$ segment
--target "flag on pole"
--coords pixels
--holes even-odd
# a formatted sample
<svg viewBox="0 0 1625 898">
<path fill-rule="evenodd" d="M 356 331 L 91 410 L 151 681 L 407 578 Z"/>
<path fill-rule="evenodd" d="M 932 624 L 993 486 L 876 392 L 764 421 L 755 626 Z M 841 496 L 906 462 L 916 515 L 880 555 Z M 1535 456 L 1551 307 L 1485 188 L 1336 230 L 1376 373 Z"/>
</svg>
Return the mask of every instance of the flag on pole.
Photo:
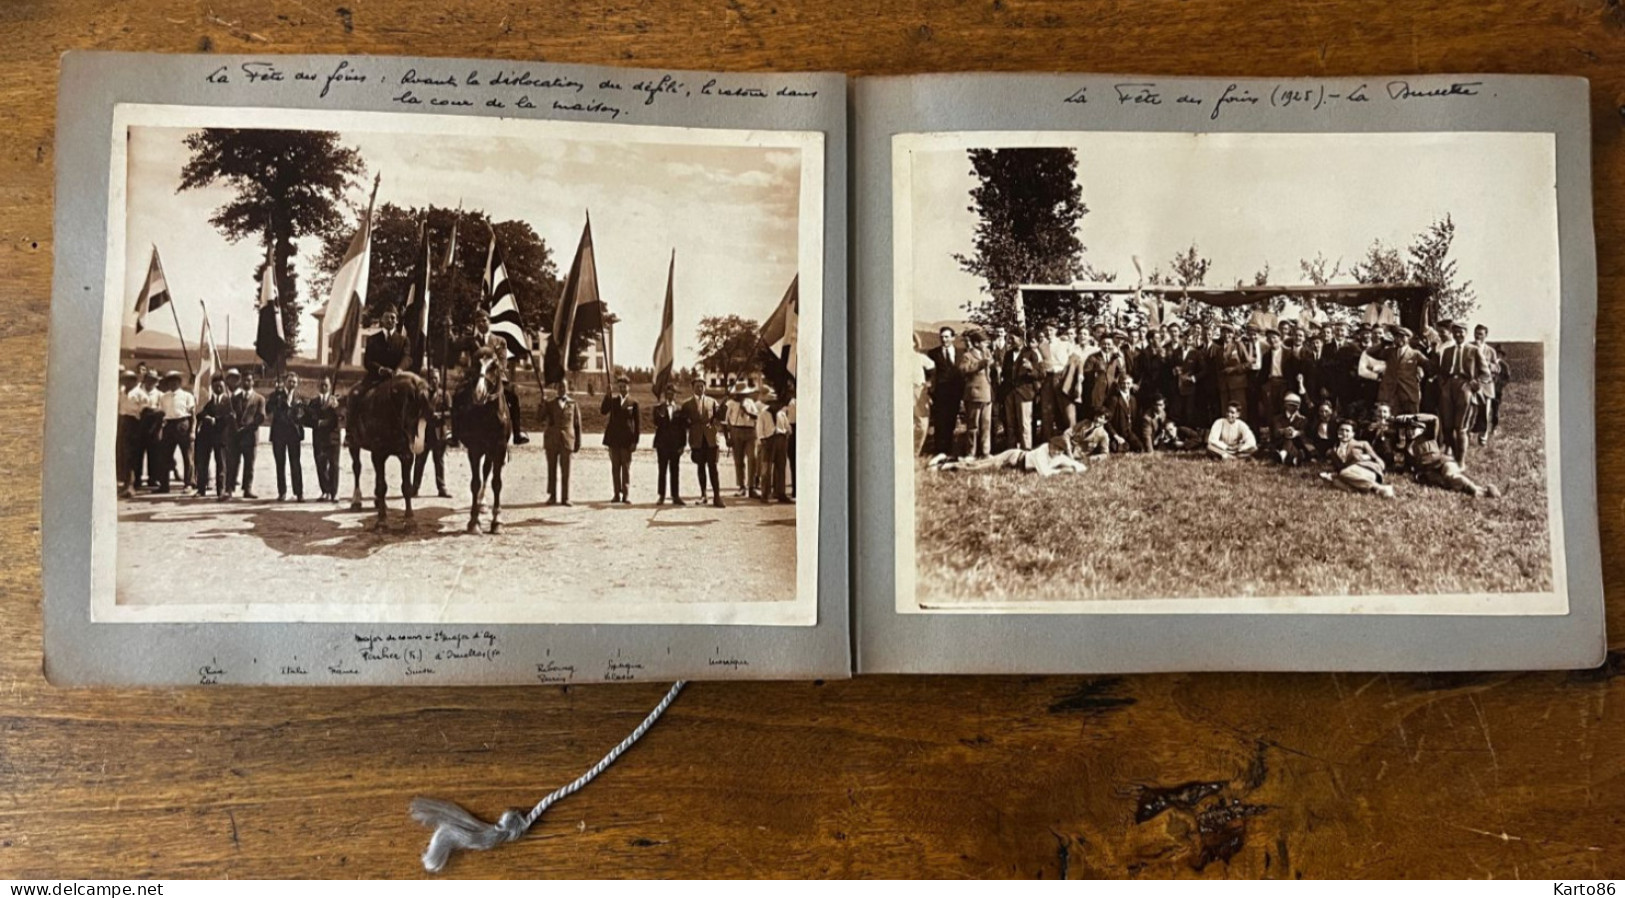
<svg viewBox="0 0 1625 898">
<path fill-rule="evenodd" d="M 561 381 L 572 367 L 574 338 L 577 334 L 602 327 L 602 304 L 599 294 L 589 216 L 586 221 L 582 235 L 557 308 L 545 362 L 545 377 L 550 382 Z"/>
<path fill-rule="evenodd" d="M 428 230 L 425 223 L 420 223 L 420 232 L 422 239 L 422 253 L 409 281 L 403 309 L 402 321 L 411 347 L 412 371 L 424 371 L 427 352 L 427 339 L 430 309 L 430 275 L 433 267 Z"/>
<path fill-rule="evenodd" d="M 454 265 L 457 242 L 457 235 L 461 212 L 461 199 L 455 215 L 450 237 L 439 270 L 442 275 L 450 270 Z"/>
<path fill-rule="evenodd" d="M 799 294 L 798 290 L 799 274 L 792 281 L 777 308 L 760 330 L 758 341 L 759 352 L 763 360 L 764 376 L 773 382 L 775 389 L 781 393 L 794 388 L 798 366 Z"/>
<path fill-rule="evenodd" d="M 668 271 L 668 281 L 666 289 L 660 331 L 653 353 L 653 389 L 656 399 L 662 398 L 666 385 L 672 380 L 674 359 L 673 304 L 673 281 L 675 257 L 674 248 Z"/>
<path fill-rule="evenodd" d="M 265 264 L 262 272 L 260 290 L 256 308 L 259 318 L 255 345 L 256 353 L 263 361 L 267 369 L 275 370 L 279 365 L 287 349 L 281 305 L 275 279 L 274 262 L 270 245 L 268 245 Z"/>
<path fill-rule="evenodd" d="M 376 176 L 368 207 L 333 279 L 322 325 L 321 337 L 331 349 L 334 367 L 342 363 L 359 364 L 362 346 L 359 338 L 361 319 L 369 279 L 373 208 L 380 176 Z"/>
<path fill-rule="evenodd" d="M 209 392 L 214 374 L 222 368 L 217 349 L 212 336 L 212 330 L 207 314 L 207 306 L 200 301 L 203 311 L 199 347 L 201 357 L 199 366 L 195 373 L 193 394 L 197 401 L 194 406 L 194 419 Z"/>
<path fill-rule="evenodd" d="M 504 338 L 510 358 L 529 357 L 529 347 L 521 317 L 494 230 L 492 229 L 487 261 L 482 283 L 482 290 L 485 307 L 489 314 L 491 332 Z"/>
<path fill-rule="evenodd" d="M 170 301 L 171 297 L 158 252 L 155 245 L 153 247 L 147 276 L 139 292 L 135 307 L 135 329 L 138 334 L 145 328 L 145 319 L 147 314 L 161 307 Z"/>
</svg>

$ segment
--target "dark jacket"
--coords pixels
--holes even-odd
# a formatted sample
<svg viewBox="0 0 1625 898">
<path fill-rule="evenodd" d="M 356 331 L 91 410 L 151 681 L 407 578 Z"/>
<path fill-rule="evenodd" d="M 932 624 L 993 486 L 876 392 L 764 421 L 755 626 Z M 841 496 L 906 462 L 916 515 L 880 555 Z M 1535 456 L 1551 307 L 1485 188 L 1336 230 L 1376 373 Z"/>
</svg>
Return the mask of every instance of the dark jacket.
<svg viewBox="0 0 1625 898">
<path fill-rule="evenodd" d="M 302 443 L 304 422 L 306 411 L 306 401 L 280 387 L 273 391 L 266 404 L 266 410 L 270 420 L 270 437 L 273 442 L 284 443 Z"/>
<path fill-rule="evenodd" d="M 556 399 L 543 403 L 541 410 L 541 425 L 543 429 L 543 444 L 545 450 L 576 452 L 581 449 L 581 418 L 579 406 L 569 398 Z"/>
<path fill-rule="evenodd" d="M 406 336 L 399 331 L 392 333 L 377 331 L 367 337 L 364 348 L 363 364 L 370 379 L 377 380 L 386 378 L 397 372 L 410 368 L 410 344 Z"/>
<path fill-rule="evenodd" d="M 266 423 L 267 418 L 265 397 L 254 391 L 246 391 L 244 395 L 232 397 L 232 405 L 236 426 L 235 431 L 239 442 L 257 442 L 258 429 Z"/>
<path fill-rule="evenodd" d="M 654 433 L 653 444 L 656 451 L 664 454 L 679 453 L 687 446 L 688 422 L 683 406 L 674 401 L 669 409 L 664 401 L 653 408 Z"/>
<path fill-rule="evenodd" d="M 603 440 L 604 445 L 613 448 L 636 449 L 640 436 L 639 406 L 637 402 L 628 397 L 612 394 L 605 396 L 601 404 L 601 413 L 607 416 Z"/>
<path fill-rule="evenodd" d="M 338 446 L 340 439 L 340 400 L 336 395 L 329 393 L 325 401 L 319 396 L 311 398 L 306 405 L 306 424 L 312 431 L 312 443 Z"/>
</svg>

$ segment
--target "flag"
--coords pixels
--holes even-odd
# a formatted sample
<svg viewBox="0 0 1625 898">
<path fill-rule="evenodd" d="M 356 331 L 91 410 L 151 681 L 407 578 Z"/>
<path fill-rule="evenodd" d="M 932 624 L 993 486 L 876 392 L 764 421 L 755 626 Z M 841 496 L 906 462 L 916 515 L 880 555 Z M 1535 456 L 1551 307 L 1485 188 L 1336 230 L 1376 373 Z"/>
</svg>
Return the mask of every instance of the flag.
<svg viewBox="0 0 1625 898">
<path fill-rule="evenodd" d="M 199 366 L 195 374 L 193 394 L 196 401 L 193 414 L 194 422 L 209 392 L 214 373 L 221 368 L 218 352 L 212 336 L 212 331 L 207 314 L 207 306 L 200 301 L 203 311 L 199 347 L 201 357 Z"/>
<path fill-rule="evenodd" d="M 376 176 L 369 204 L 334 276 L 323 322 L 321 337 L 331 349 L 334 366 L 344 363 L 359 364 L 361 314 L 364 306 L 370 271 L 370 258 L 373 205 L 379 180 Z"/>
<path fill-rule="evenodd" d="M 489 315 L 491 333 L 502 336 L 506 343 L 511 358 L 528 357 L 529 347 L 521 317 L 498 243 L 493 228 L 482 286 L 484 303 Z"/>
<path fill-rule="evenodd" d="M 668 271 L 668 279 L 661 322 L 661 328 L 653 353 L 653 389 L 656 399 L 663 398 L 666 385 L 672 380 L 674 359 L 673 306 L 673 281 L 675 257 L 674 249 Z"/>
<path fill-rule="evenodd" d="M 440 267 L 440 273 L 443 274 L 450 270 L 454 265 L 457 242 L 457 234 L 461 211 L 461 200 L 455 214 L 452 231 Z"/>
<path fill-rule="evenodd" d="M 799 320 L 799 274 L 792 281 L 779 305 L 760 330 L 758 340 L 759 352 L 763 359 L 764 376 L 773 382 L 776 390 L 781 393 L 794 388 L 798 366 L 797 351 Z"/>
<path fill-rule="evenodd" d="M 557 308 L 545 362 L 545 377 L 550 382 L 561 381 L 572 367 L 574 338 L 576 334 L 602 327 L 602 303 L 599 295 L 589 217 L 587 220 Z"/>
<path fill-rule="evenodd" d="M 422 254 L 414 268 L 408 283 L 406 297 L 403 306 L 402 323 L 409 341 L 413 371 L 425 371 L 425 361 L 427 353 L 427 339 L 430 309 L 430 278 L 432 263 L 428 230 L 425 225 L 419 225 L 422 238 Z"/>
<path fill-rule="evenodd" d="M 139 292 L 135 307 L 135 329 L 138 334 L 145 328 L 145 318 L 148 313 L 154 311 L 170 301 L 171 297 L 158 252 L 154 244 L 147 276 Z"/>
<path fill-rule="evenodd" d="M 256 353 L 264 362 L 267 369 L 274 370 L 278 367 L 287 348 L 281 306 L 275 281 L 274 266 L 271 248 L 268 244 L 266 261 L 262 272 L 259 296 L 256 306 L 259 318 L 255 345 Z"/>
</svg>

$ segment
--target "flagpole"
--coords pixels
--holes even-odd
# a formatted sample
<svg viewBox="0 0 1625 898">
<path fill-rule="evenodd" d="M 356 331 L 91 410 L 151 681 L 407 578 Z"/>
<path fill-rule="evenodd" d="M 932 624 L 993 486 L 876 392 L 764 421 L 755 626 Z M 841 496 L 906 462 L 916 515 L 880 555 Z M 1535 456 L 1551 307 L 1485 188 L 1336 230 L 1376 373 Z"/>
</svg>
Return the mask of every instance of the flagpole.
<svg viewBox="0 0 1625 898">
<path fill-rule="evenodd" d="M 161 259 L 154 246 L 153 258 L 156 262 L 166 290 L 170 291 L 169 302 L 177 332 L 177 337 L 183 353 L 183 358 L 186 364 L 189 378 L 196 377 L 191 363 L 184 338 L 184 332 L 181 327 L 175 307 L 175 298 L 167 278 L 167 273 L 163 271 Z"/>
<path fill-rule="evenodd" d="M 375 206 L 376 195 L 381 179 L 381 171 L 376 174 L 372 190 L 369 196 L 369 203 L 363 225 L 369 231 L 366 243 L 363 248 L 363 253 L 370 254 L 370 232 L 373 225 L 373 213 Z M 339 382 L 338 378 L 343 360 L 343 353 L 335 352 L 332 366 L 329 378 L 332 390 L 336 393 Z M 359 316 L 363 310 L 356 311 L 359 320 Z M 359 340 L 359 322 L 358 327 L 357 340 Z M 366 288 L 367 284 L 362 284 L 362 289 Z"/>
</svg>

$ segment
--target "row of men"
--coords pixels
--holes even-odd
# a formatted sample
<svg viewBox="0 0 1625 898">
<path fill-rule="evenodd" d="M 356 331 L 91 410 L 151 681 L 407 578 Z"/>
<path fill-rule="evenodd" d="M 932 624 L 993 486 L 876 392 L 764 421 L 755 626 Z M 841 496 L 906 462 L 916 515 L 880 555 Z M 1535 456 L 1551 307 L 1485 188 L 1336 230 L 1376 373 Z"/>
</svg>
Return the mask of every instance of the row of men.
<svg viewBox="0 0 1625 898">
<path fill-rule="evenodd" d="M 1232 400 L 1205 433 L 1170 419 L 1164 398 L 1154 396 L 1131 430 L 1104 409 L 1091 409 L 1085 419 L 1030 450 L 1018 447 L 985 456 L 962 458 L 937 453 L 926 465 L 938 470 L 970 470 L 1005 466 L 1046 476 L 1087 471 L 1083 458 L 1126 451 L 1145 452 L 1199 450 L 1220 461 L 1264 458 L 1292 467 L 1322 461 L 1328 468 L 1319 477 L 1342 490 L 1396 498 L 1387 476 L 1408 470 L 1419 483 L 1473 496 L 1498 498 L 1502 493 L 1495 486 L 1476 483 L 1440 440 L 1440 417 L 1423 412 L 1395 415 L 1389 402 L 1377 401 L 1372 418 L 1364 422 L 1337 418 L 1330 402 L 1322 402 L 1313 421 L 1301 413 L 1301 399 L 1293 393 L 1283 397 L 1283 411 L 1273 418 L 1262 442 L 1242 417 L 1240 405 Z"/>
<path fill-rule="evenodd" d="M 959 335 L 949 326 L 939 330 L 941 345 L 926 354 L 917 383 L 917 400 L 927 404 L 934 453 L 954 455 L 956 428 L 963 417 L 974 456 L 1009 447 L 1028 448 L 1077 423 L 1079 409 L 1104 409 L 1126 384 L 1145 395 L 1162 395 L 1179 421 L 1211 421 L 1234 401 L 1252 426 L 1266 426 L 1283 408 L 1284 395 L 1293 392 L 1316 406 L 1328 401 L 1340 417 L 1367 418 L 1380 400 L 1399 414 L 1432 413 L 1443 419 L 1443 441 L 1459 461 L 1464 461 L 1471 431 L 1485 444 L 1498 423 L 1500 394 L 1511 373 L 1500 353 L 1487 342 L 1488 329 L 1480 324 L 1469 342 L 1465 323 L 1444 322 L 1419 336 L 1404 327 L 1359 327 L 1352 336 L 1341 323 L 1304 325 L 1284 319 L 1277 329 L 1239 328 L 1226 324 L 1189 326 L 1177 320 L 1149 331 L 1133 327 L 1111 333 L 1102 323 L 1075 339 L 1070 327 L 1056 325 L 1013 336 L 998 328 Z"/>
<path fill-rule="evenodd" d="M 116 460 L 120 496 L 130 498 L 138 487 L 166 495 L 177 485 L 198 498 L 214 493 L 221 500 L 259 498 L 252 489 L 260 428 L 267 425 L 276 465 L 278 501 L 286 501 L 290 484 L 295 501 L 304 499 L 302 445 L 309 429 L 321 500 L 336 499 L 344 406 L 324 376 L 315 397 L 300 396 L 298 374 L 279 376 L 268 396 L 257 391 L 254 376 L 231 369 L 212 377 L 209 394 L 199 403 L 176 370 L 160 376 L 143 363 L 134 370 L 121 369 Z M 753 391 L 738 383 L 726 403 L 709 396 L 704 378 L 694 379 L 691 396 L 679 405 L 671 385 L 653 410 L 653 442 L 659 464 L 659 501 L 682 505 L 678 473 L 682 451 L 687 448 L 698 471 L 700 499 L 722 507 L 719 446 L 726 442 L 735 461 L 738 495 L 769 501 L 792 502 L 794 486 L 794 397 L 781 401 L 766 385 Z M 549 385 L 540 410 L 548 472 L 548 504 L 569 505 L 570 459 L 582 446 L 580 410 L 564 383 Z M 629 502 L 631 461 L 640 439 L 639 406 L 629 395 L 629 380 L 622 376 L 600 407 L 607 420 L 603 441 L 609 451 L 615 502 Z M 451 426 L 452 399 L 435 369 L 428 372 L 432 414 L 425 430 L 425 450 L 414 465 L 413 491 L 420 492 L 428 461 L 432 459 L 438 496 L 447 497 L 444 462 L 446 448 L 456 445 Z"/>
</svg>

